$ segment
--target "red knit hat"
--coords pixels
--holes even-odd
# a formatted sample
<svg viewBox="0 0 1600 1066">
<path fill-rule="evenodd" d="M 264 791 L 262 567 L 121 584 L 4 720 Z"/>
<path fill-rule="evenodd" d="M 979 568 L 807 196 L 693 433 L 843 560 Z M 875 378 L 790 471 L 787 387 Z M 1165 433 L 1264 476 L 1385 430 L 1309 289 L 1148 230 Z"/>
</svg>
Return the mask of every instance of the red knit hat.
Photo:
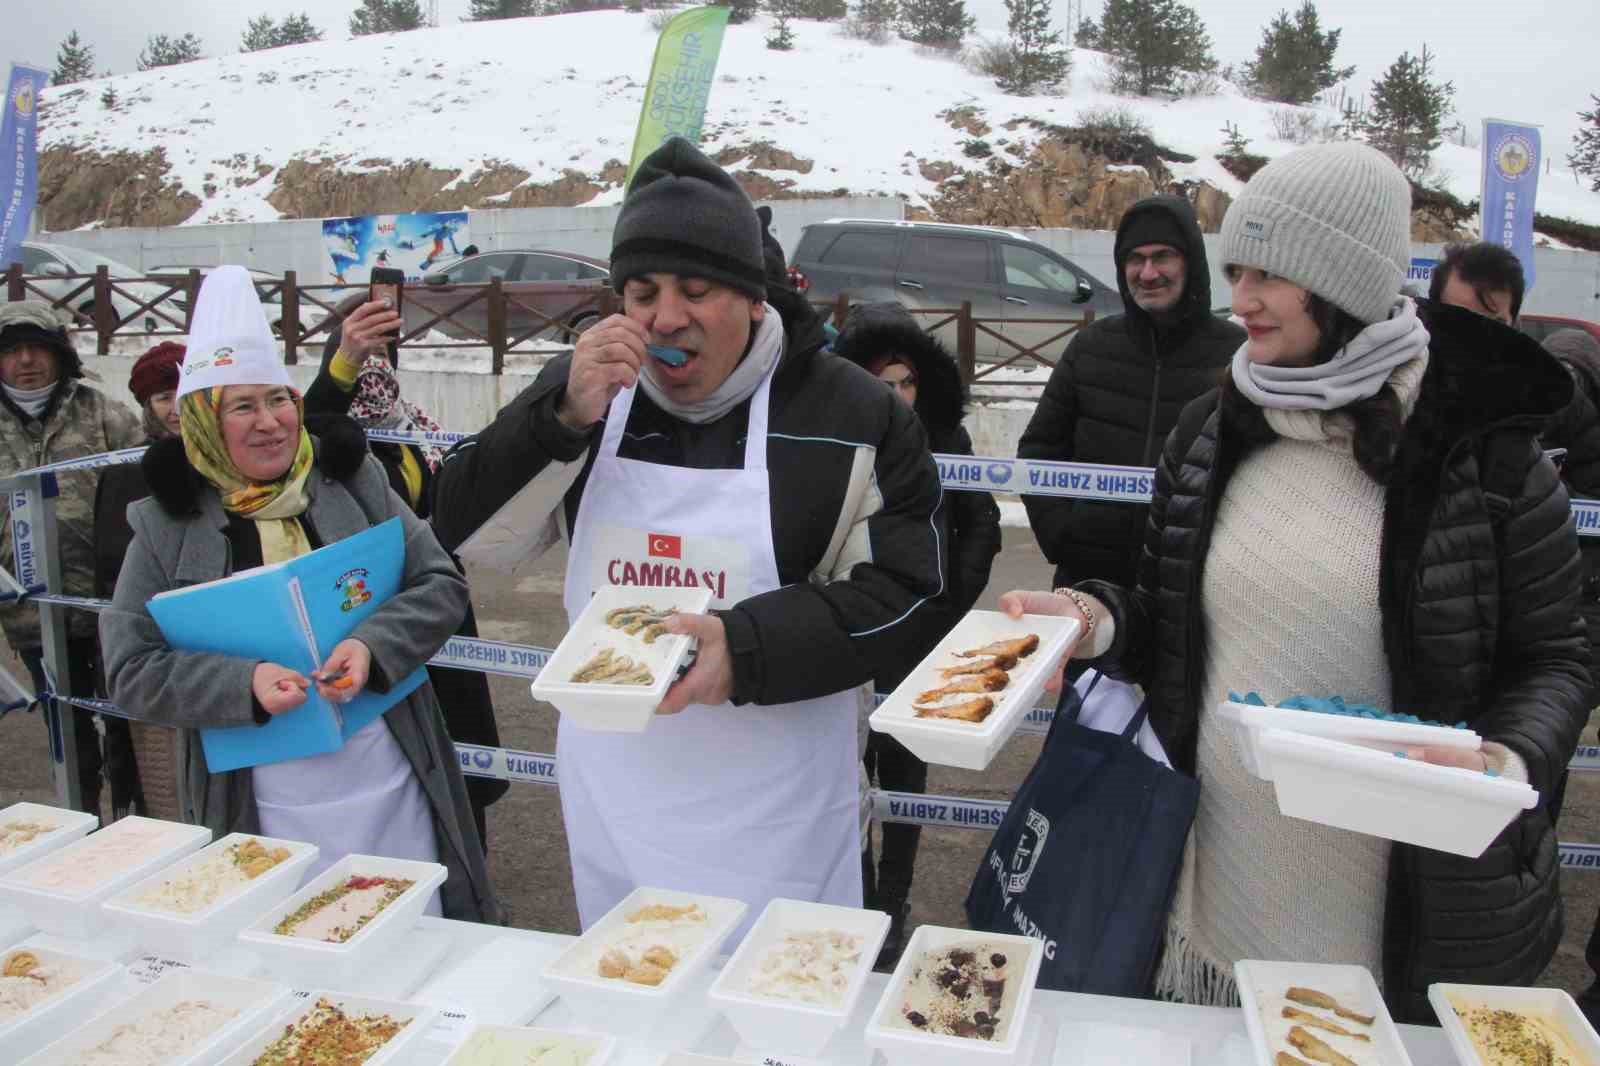
<svg viewBox="0 0 1600 1066">
<path fill-rule="evenodd" d="M 142 405 L 155 393 L 168 390 L 176 390 L 179 383 L 179 367 L 186 353 L 186 346 L 167 340 L 150 349 L 135 362 L 130 375 L 129 387 L 137 402 Z"/>
</svg>

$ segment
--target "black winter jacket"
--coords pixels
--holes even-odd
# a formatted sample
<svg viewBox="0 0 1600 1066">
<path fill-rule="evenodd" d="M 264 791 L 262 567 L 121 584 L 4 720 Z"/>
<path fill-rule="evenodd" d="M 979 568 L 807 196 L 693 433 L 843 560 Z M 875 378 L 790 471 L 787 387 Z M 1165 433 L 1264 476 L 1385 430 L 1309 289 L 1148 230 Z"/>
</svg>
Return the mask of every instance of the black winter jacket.
<svg viewBox="0 0 1600 1066">
<path fill-rule="evenodd" d="M 1120 223 L 1116 272 L 1127 313 L 1091 323 L 1074 336 L 1052 374 L 1017 448 L 1021 458 L 1153 467 L 1161 445 L 1187 403 L 1212 389 L 1245 337 L 1243 329 L 1212 314 L 1210 278 L 1203 239 L 1191 205 L 1181 197 L 1155 197 L 1132 208 Z M 1025 494 L 1023 501 L 1042 552 L 1055 567 L 1057 587 L 1093 577 L 1129 586 L 1134 582 L 1140 536 L 1148 510 L 1144 506 Z M 1187 282 L 1179 320 L 1162 328 L 1132 299 L 1123 268 L 1120 234 L 1145 211 L 1169 213 L 1186 236 Z"/>
<path fill-rule="evenodd" d="M 767 455 L 771 521 L 780 587 L 717 612 L 725 624 L 733 665 L 735 703 L 779 704 L 819 697 L 864 683 L 917 656 L 941 622 L 944 561 L 935 519 L 942 491 L 924 431 L 912 411 L 858 367 L 822 349 L 823 323 L 800 297 L 771 286 L 768 300 L 782 315 L 788 339 L 771 388 Z M 542 550 L 571 530 L 595 455 L 600 423 L 586 431 L 571 431 L 557 417 L 572 357 L 564 355 L 548 364 L 531 386 L 504 408 L 488 428 L 453 447 L 437 474 L 434 522 L 445 548 L 467 560 L 508 567 Z M 695 426 L 668 415 L 641 391 L 633 403 L 619 457 L 694 469 L 731 469 L 741 465 L 749 415 L 748 400 L 714 423 Z"/>
<path fill-rule="evenodd" d="M 1600 499 L 1600 418 L 1595 401 L 1600 395 L 1600 366 L 1593 361 L 1592 340 L 1585 335 L 1578 335 L 1576 344 L 1563 344 L 1562 332 L 1546 339 L 1545 349 L 1561 361 L 1573 378 L 1575 386 L 1572 401 L 1549 422 L 1543 437 L 1546 448 L 1567 448 L 1567 454 L 1561 465 L 1562 478 L 1573 498 Z M 1591 649 L 1591 672 L 1600 684 L 1600 537 L 1586 536 L 1580 538 L 1580 549 L 1584 562 L 1584 578 L 1581 602 L 1587 624 Z"/>
<path fill-rule="evenodd" d="M 1415 410 L 1406 424 L 1386 490 L 1380 581 L 1384 643 L 1393 677 L 1393 708 L 1437 722 L 1461 721 L 1519 754 L 1527 764 L 1531 783 L 1546 799 L 1569 760 L 1591 701 L 1584 625 L 1577 609 L 1580 562 L 1567 494 L 1535 438 L 1547 418 L 1569 400 L 1572 381 L 1535 343 L 1515 331 L 1458 308 L 1421 308 L 1431 336 L 1430 360 Z M 1151 723 L 1179 768 L 1194 772 L 1204 640 L 1201 582 L 1217 500 L 1243 455 L 1272 436 L 1262 413 L 1229 383 L 1187 407 L 1161 455 L 1136 588 L 1089 580 L 1078 587 L 1104 600 L 1116 621 L 1112 646 L 1096 665 L 1147 688 Z M 1521 816 L 1476 860 L 1398 844 L 1393 848 L 1386 905 L 1384 960 L 1385 996 L 1397 1020 L 1430 1020 L 1426 987 L 1436 981 L 1531 985 L 1552 957 L 1562 929 L 1556 842 L 1544 805 Z M 1500 522 L 1492 521 L 1481 465 L 1490 433 L 1522 436 L 1509 484 L 1520 485 Z"/>
<path fill-rule="evenodd" d="M 836 354 L 863 367 L 888 352 L 904 355 L 912 362 L 918 385 L 914 409 L 928 435 L 930 448 L 937 454 L 973 455 L 972 441 L 962 423 L 968 396 L 955 360 L 935 337 L 923 330 L 901 304 L 890 302 L 854 306 L 833 348 Z M 990 492 L 946 490 L 939 511 L 947 562 L 947 619 L 928 649 L 978 602 L 988 584 L 994 557 L 1001 548 L 1000 511 Z M 893 691 L 915 665 L 915 660 L 898 664 L 875 680 L 879 692 Z"/>
</svg>

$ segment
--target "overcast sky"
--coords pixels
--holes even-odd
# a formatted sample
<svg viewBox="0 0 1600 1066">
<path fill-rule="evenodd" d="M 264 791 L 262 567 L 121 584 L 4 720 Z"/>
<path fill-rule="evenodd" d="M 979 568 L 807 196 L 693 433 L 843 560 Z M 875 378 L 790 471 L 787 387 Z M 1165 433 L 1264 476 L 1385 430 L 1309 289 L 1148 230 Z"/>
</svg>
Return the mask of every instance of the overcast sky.
<svg viewBox="0 0 1600 1066">
<path fill-rule="evenodd" d="M 1492 26 L 1491 4 L 1481 1 L 1441 6 L 1410 0 L 1326 0 L 1318 5 L 1324 26 L 1344 28 L 1339 62 L 1359 66 L 1351 89 L 1365 95 L 1370 84 L 1402 51 L 1419 52 L 1424 42 L 1439 56 L 1439 75 L 1455 82 L 1457 115 L 1473 125 L 1487 115 L 1543 124 L 1546 154 L 1560 163 L 1578 126 L 1576 111 L 1590 107 L 1589 92 L 1600 93 L 1600 76 L 1595 67 L 1595 0 L 1522 0 L 1494 4 L 1509 14 L 1503 27 Z M 106 0 L 10 0 L 14 8 L 8 28 L 9 59 L 38 62 L 53 68 L 59 42 L 74 28 L 95 48 L 98 66 L 118 73 L 131 71 L 148 34 L 196 32 L 210 56 L 235 51 L 248 18 L 267 12 L 277 17 L 304 9 L 330 37 L 343 36 L 356 0 L 141 0 L 137 5 Z M 1223 64 L 1251 59 L 1263 25 L 1279 8 L 1298 5 L 1299 0 L 1191 0 L 1209 27 L 1217 57 Z M 984 29 L 1004 30 L 1003 0 L 966 0 Z M 441 22 L 455 22 L 469 10 L 469 0 L 437 0 Z M 1082 0 L 1084 14 L 1097 18 L 1103 0 Z M 1057 20 L 1065 22 L 1067 0 L 1054 0 Z"/>
</svg>

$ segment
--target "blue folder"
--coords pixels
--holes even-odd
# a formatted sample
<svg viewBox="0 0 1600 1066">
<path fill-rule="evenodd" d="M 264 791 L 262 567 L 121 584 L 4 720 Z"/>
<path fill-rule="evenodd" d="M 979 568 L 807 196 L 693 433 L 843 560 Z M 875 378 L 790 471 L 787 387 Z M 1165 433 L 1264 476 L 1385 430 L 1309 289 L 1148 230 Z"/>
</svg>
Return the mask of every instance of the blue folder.
<svg viewBox="0 0 1600 1066">
<path fill-rule="evenodd" d="M 292 560 L 243 571 L 220 580 L 159 594 L 146 605 L 172 648 L 183 651 L 206 652 L 277 663 L 309 677 L 356 627 L 401 589 L 405 557 L 402 523 L 396 518 Z M 346 704 L 330 704 L 311 687 L 305 703 L 262 724 L 200 730 L 208 768 L 215 773 L 336 751 L 349 738 L 427 680 L 422 665 L 381 694 L 366 690 Z"/>
</svg>

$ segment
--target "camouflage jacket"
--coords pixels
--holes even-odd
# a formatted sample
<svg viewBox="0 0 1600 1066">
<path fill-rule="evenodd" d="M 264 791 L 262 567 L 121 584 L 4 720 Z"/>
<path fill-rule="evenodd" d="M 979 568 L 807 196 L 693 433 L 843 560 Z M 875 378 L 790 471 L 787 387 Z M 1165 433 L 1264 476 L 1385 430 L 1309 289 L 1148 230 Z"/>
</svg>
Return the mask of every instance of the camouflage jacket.
<svg viewBox="0 0 1600 1066">
<path fill-rule="evenodd" d="M 44 422 L 32 418 L 22 419 L 13 407 L 0 403 L 0 474 L 9 474 L 49 463 L 142 445 L 146 438 L 138 414 L 77 379 L 68 379 L 61 387 L 65 391 Z M 59 494 L 55 509 L 65 595 L 94 596 L 95 555 L 94 504 L 98 470 L 69 471 L 58 475 Z M 41 644 L 37 607 L 31 605 L 0 604 L 0 623 L 13 650 Z M 0 493 L 0 563 L 16 575 L 9 494 Z M 68 615 L 68 636 L 95 638 L 97 629 L 94 615 L 72 610 Z"/>
</svg>

